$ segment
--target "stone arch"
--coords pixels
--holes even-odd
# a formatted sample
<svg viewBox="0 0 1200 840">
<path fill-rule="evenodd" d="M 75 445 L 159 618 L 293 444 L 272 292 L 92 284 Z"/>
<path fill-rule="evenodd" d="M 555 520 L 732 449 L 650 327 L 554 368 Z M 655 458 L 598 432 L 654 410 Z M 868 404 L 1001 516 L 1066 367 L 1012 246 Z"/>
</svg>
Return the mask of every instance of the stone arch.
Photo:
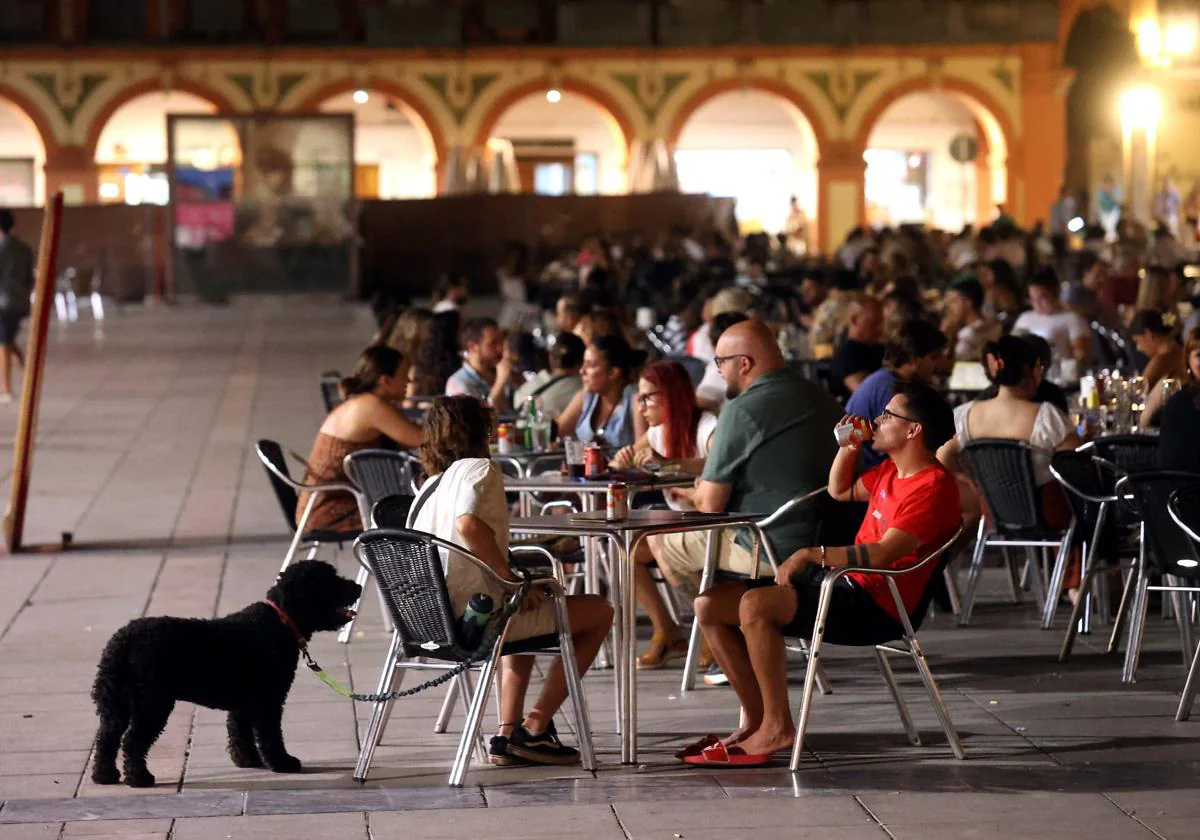
<svg viewBox="0 0 1200 840">
<path fill-rule="evenodd" d="M 29 99 L 19 91 L 7 85 L 0 83 L 0 100 L 5 101 L 24 117 L 39 136 L 44 150 L 48 154 L 59 145 L 52 125 L 43 112 Z"/>
<path fill-rule="evenodd" d="M 610 119 L 622 136 L 627 154 L 637 134 L 634 125 L 627 112 L 612 94 L 593 84 L 571 77 L 552 79 L 548 77 L 540 77 L 516 85 L 501 93 L 481 117 L 472 139 L 475 146 L 483 146 L 491 135 L 504 113 L 514 105 L 529 96 L 554 88 L 586 99 Z"/>
<path fill-rule="evenodd" d="M 1004 170 L 1003 183 L 992 184 L 992 195 L 997 203 L 1011 202 L 1017 199 L 1015 176 L 1021 159 L 1022 148 L 1010 114 L 990 93 L 972 82 L 954 77 L 934 78 L 930 76 L 921 76 L 902 81 L 891 86 L 871 103 L 862 117 L 853 141 L 853 147 L 859 155 L 866 151 L 872 131 L 890 107 L 910 94 L 924 92 L 946 93 L 952 96 L 966 107 L 982 130 L 980 148 L 985 149 Z"/>
<path fill-rule="evenodd" d="M 232 102 L 223 95 L 209 87 L 187 79 L 176 79 L 166 85 L 161 78 L 153 78 L 134 83 L 122 89 L 102 105 L 91 121 L 84 145 L 86 160 L 94 160 L 101 135 L 106 125 L 119 108 L 133 100 L 148 93 L 177 91 L 190 94 L 205 100 L 213 106 L 218 114 L 229 114 L 237 111 Z"/>
<path fill-rule="evenodd" d="M 711 81 L 693 93 L 677 111 L 668 128 L 666 136 L 669 144 L 674 147 L 688 121 L 700 107 L 716 97 L 729 92 L 746 89 L 756 90 L 779 97 L 794 107 L 805 119 L 814 136 L 819 161 L 828 144 L 828 134 L 820 115 L 811 102 L 794 88 L 780 81 L 762 77 L 752 77 L 744 79 L 737 78 Z"/>
<path fill-rule="evenodd" d="M 446 140 L 442 127 L 432 109 L 410 90 L 399 84 L 384 79 L 372 78 L 360 83 L 350 79 L 344 79 L 329 83 L 307 94 L 294 109 L 300 111 L 316 111 L 325 102 L 334 97 L 360 89 L 377 92 L 396 102 L 401 108 L 431 148 L 435 158 L 434 164 L 439 192 L 442 185 L 442 169 L 447 156 Z"/>
</svg>

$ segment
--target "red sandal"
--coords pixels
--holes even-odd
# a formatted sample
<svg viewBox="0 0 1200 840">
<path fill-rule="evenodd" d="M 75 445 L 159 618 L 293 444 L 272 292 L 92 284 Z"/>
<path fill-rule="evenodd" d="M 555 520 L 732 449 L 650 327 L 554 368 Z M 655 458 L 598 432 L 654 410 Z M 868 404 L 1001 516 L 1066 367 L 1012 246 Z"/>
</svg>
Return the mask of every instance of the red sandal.
<svg viewBox="0 0 1200 840">
<path fill-rule="evenodd" d="M 678 759 L 684 759 L 689 756 L 697 756 L 702 754 L 704 750 L 716 744 L 721 743 L 721 739 L 717 736 L 713 734 L 707 734 L 704 737 L 674 754 L 674 757 Z"/>
<path fill-rule="evenodd" d="M 719 742 L 701 751 L 700 755 L 690 755 L 683 758 L 684 763 L 701 766 L 724 767 L 761 767 L 767 765 L 774 758 L 774 753 L 762 754 L 748 754 L 739 746 L 726 747 L 723 743 Z"/>
</svg>

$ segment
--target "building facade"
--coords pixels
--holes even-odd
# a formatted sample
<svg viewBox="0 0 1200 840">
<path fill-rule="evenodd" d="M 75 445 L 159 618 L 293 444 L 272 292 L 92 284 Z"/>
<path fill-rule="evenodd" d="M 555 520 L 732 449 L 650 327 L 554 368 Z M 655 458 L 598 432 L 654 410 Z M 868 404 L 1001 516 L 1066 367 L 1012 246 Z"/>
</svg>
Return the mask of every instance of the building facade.
<svg viewBox="0 0 1200 840">
<path fill-rule="evenodd" d="M 356 185 L 361 195 L 420 198 L 447 188 L 448 162 L 501 137 L 513 141 L 525 185 L 599 192 L 630 190 L 630 159 L 659 143 L 675 154 L 682 186 L 772 180 L 775 192 L 747 195 L 747 205 L 760 200 L 764 228 L 776 226 L 791 193 L 810 217 L 816 243 L 829 248 L 864 220 L 929 221 L 944 227 L 991 220 L 999 203 L 1024 224 L 1045 217 L 1062 183 L 1066 152 L 1064 99 L 1072 78 L 1060 58 L 1071 20 L 1088 3 L 1046 0 L 643 0 L 435 2 L 431 0 L 57 0 L 6 0 L 0 12 L 0 104 L 0 163 L 10 190 L 28 161 L 30 201 L 60 190 L 75 204 L 126 199 L 166 163 L 165 114 L 347 111 L 356 117 Z"/>
</svg>

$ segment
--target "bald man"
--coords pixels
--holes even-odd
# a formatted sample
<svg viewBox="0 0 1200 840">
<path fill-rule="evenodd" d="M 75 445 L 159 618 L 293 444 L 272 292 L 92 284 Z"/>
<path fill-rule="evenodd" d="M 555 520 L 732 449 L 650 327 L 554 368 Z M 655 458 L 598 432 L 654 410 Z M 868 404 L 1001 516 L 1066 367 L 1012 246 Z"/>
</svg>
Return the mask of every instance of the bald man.
<svg viewBox="0 0 1200 840">
<path fill-rule="evenodd" d="M 832 365 L 832 389 L 834 396 L 846 400 L 870 374 L 882 367 L 884 348 L 883 340 L 884 322 L 880 303 L 868 295 L 860 293 L 852 300 L 849 310 L 846 338 L 836 350 Z"/>
<path fill-rule="evenodd" d="M 714 361 L 725 382 L 728 400 L 720 415 L 703 471 L 693 490 L 685 491 L 698 510 L 709 512 L 749 512 L 767 516 L 790 499 L 823 486 L 838 447 L 831 431 L 843 412 L 826 390 L 790 371 L 769 328 L 755 320 L 733 324 L 719 337 Z M 706 533 L 694 532 L 652 536 L 638 553 L 637 594 L 646 611 L 661 618 L 664 608 L 645 565 L 654 559 L 668 581 L 694 598 L 706 553 Z M 807 505 L 765 530 L 779 558 L 814 544 L 817 505 Z M 751 537 L 744 529 L 721 534 L 718 563 L 723 570 L 749 575 L 753 565 Z M 639 659 L 639 668 L 658 667 L 686 652 L 682 630 L 668 621 L 654 625 L 675 628 L 667 637 L 655 637 L 647 654 Z"/>
</svg>

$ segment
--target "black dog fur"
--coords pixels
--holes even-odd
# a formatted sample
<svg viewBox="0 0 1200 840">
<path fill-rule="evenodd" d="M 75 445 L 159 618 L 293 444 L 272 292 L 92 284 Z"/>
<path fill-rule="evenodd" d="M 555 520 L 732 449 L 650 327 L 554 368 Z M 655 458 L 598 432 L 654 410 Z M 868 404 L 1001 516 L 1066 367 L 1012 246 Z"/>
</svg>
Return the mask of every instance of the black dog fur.
<svg viewBox="0 0 1200 840">
<path fill-rule="evenodd" d="M 260 601 L 230 615 L 213 620 L 160 617 L 136 619 L 113 634 L 102 655 L 92 693 L 100 717 L 92 779 L 99 784 L 117 784 L 121 779 L 116 763 L 119 745 L 124 751 L 124 782 L 133 787 L 151 787 L 156 781 L 146 766 L 146 754 L 163 730 L 177 700 L 228 711 L 228 751 L 236 767 L 267 767 L 276 772 L 301 772 L 301 762 L 286 751 L 281 730 L 282 711 L 300 658 L 297 638 L 271 606 Z M 338 575 L 332 564 L 308 559 L 288 566 L 266 596 L 286 612 L 307 641 L 315 632 L 338 630 L 352 615 L 349 609 L 361 595 L 361 586 Z"/>
</svg>

